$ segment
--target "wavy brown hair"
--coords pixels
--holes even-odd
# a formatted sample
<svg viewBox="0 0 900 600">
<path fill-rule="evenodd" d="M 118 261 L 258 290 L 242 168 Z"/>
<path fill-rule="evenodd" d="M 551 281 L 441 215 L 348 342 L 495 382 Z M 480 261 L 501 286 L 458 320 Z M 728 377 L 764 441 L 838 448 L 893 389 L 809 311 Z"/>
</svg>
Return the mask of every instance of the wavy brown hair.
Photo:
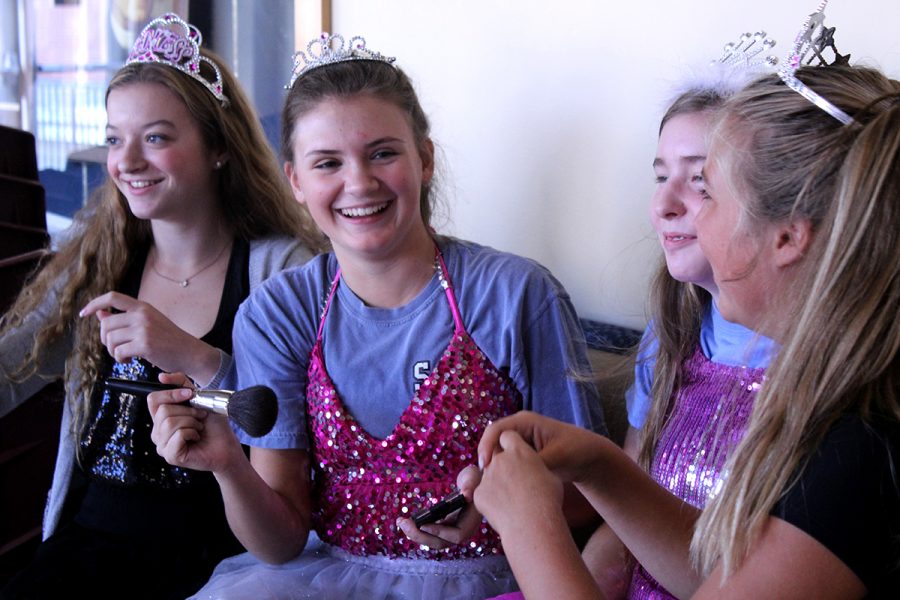
<svg viewBox="0 0 900 600">
<path fill-rule="evenodd" d="M 713 160 L 736 191 L 744 209 L 736 234 L 745 235 L 766 224 L 805 220 L 813 226 L 814 236 L 783 303 L 794 317 L 777 323 L 785 328 L 781 350 L 769 368 L 765 384 L 757 396 L 746 434 L 726 466 L 729 477 L 722 491 L 703 511 L 693 538 L 692 553 L 702 571 L 708 573 L 720 562 L 726 575 L 740 565 L 782 494 L 796 483 L 799 474 L 834 422 L 846 413 L 896 422 L 900 421 L 900 198 L 900 83 L 870 68 L 809 67 L 798 70 L 798 78 L 854 118 L 846 126 L 772 76 L 755 82 L 729 102 L 715 131 Z"/>
<path fill-rule="evenodd" d="M 130 211 L 126 200 L 112 180 L 108 180 L 94 193 L 86 206 L 75 215 L 73 225 L 55 255 L 22 292 L 4 317 L 1 333 L 16 327 L 50 294 L 56 295 L 57 304 L 52 319 L 41 328 L 15 376 L 22 378 L 37 374 L 40 352 L 47 344 L 67 335 L 72 335 L 72 351 L 66 363 L 67 380 L 77 367 L 80 376 L 67 389 L 76 434 L 84 427 L 94 386 L 102 368 L 105 350 L 101 343 L 97 319 L 78 319 L 78 310 L 93 298 L 120 287 L 123 277 L 137 253 L 152 243 L 152 234 L 149 221 L 137 219 Z M 295 201 L 252 105 L 223 61 L 212 52 L 201 50 L 203 54 L 218 64 L 229 103 L 223 107 L 207 89 L 185 74 L 169 66 L 151 63 L 134 63 L 121 68 L 113 77 L 105 93 L 136 84 L 162 85 L 184 104 L 199 127 L 207 148 L 225 152 L 228 160 L 218 172 L 218 194 L 224 219 L 237 237 L 248 241 L 270 234 L 279 234 L 297 237 L 314 252 L 322 247 L 323 239 L 305 209 Z"/>
</svg>

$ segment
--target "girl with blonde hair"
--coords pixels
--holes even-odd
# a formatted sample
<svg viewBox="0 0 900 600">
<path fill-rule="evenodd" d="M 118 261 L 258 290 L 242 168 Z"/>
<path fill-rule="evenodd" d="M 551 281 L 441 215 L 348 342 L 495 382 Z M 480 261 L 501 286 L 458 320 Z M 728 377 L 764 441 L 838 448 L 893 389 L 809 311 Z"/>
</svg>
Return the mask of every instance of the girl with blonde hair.
<svg viewBox="0 0 900 600">
<path fill-rule="evenodd" d="M 526 596 L 599 597 L 596 585 L 561 524 L 558 507 L 560 480 L 575 483 L 639 562 L 666 588 L 679 597 L 715 598 L 726 597 L 832 598 L 891 597 L 900 587 L 900 487 L 896 473 L 900 450 L 900 199 L 900 83 L 874 70 L 841 65 L 801 68 L 780 79 L 774 75 L 757 80 L 728 102 L 715 128 L 704 173 L 707 197 L 696 223 L 701 246 L 712 267 L 721 314 L 781 343 L 754 403 L 746 433 L 727 462 L 720 492 L 701 512 L 657 484 L 610 441 L 534 414 L 517 414 L 492 424 L 478 447 L 484 476 L 474 492 L 475 505 L 501 534 L 507 554 Z"/>
</svg>

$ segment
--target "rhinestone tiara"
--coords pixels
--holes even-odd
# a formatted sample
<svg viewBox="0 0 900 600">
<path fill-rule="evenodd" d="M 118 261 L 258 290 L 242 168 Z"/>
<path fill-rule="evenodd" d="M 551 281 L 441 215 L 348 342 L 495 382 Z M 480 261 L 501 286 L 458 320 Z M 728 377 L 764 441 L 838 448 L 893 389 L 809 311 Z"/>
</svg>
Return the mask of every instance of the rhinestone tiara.
<svg viewBox="0 0 900 600">
<path fill-rule="evenodd" d="M 773 48 L 776 44 L 775 40 L 768 37 L 765 31 L 761 31 L 754 33 L 743 33 L 736 42 L 728 42 L 723 49 L 723 54 L 720 58 L 713 61 L 713 63 L 718 63 L 731 68 L 740 68 L 755 69 L 759 67 L 775 67 L 778 62 L 777 56 L 769 55 L 760 56 Z"/>
<path fill-rule="evenodd" d="M 346 43 L 342 35 L 323 32 L 320 36 L 310 41 L 307 46 L 306 52 L 298 51 L 293 55 L 293 65 L 290 81 L 285 89 L 290 89 L 298 78 L 315 69 L 332 64 L 349 61 L 362 60 L 377 61 L 392 64 L 396 59 L 366 48 L 366 43 L 364 38 L 360 36 L 354 36 Z"/>
<path fill-rule="evenodd" d="M 794 44 L 779 73 L 782 80 L 792 89 L 842 123 L 847 124 L 854 122 L 852 117 L 810 88 L 796 77 L 795 72 L 802 66 L 811 64 L 815 60 L 819 60 L 816 66 L 839 65 L 848 65 L 850 55 L 839 55 L 834 42 L 835 27 L 827 28 L 824 24 L 825 17 L 824 10 L 829 0 L 822 0 L 815 12 L 808 16 L 796 38 Z M 828 63 L 822 53 L 827 48 L 831 48 L 835 55 L 833 63 Z"/>
<path fill-rule="evenodd" d="M 183 20 L 175 13 L 167 13 L 150 21 L 140 33 L 125 63 L 127 65 L 135 63 L 158 63 L 167 65 L 180 70 L 204 85 L 224 107 L 230 102 L 223 92 L 221 72 L 217 64 L 200 54 L 202 35 L 198 29 Z M 209 65 L 215 74 L 215 80 L 211 81 L 201 74 L 201 66 L 204 62 Z"/>
<path fill-rule="evenodd" d="M 777 44 L 763 30 L 755 33 L 743 33 L 736 40 L 724 44 L 721 57 L 686 66 L 670 89 L 662 112 L 667 111 L 677 99 L 688 93 L 711 92 L 722 98 L 729 97 L 744 87 L 753 79 L 765 73 L 774 72 L 779 60 L 768 52 Z"/>
</svg>

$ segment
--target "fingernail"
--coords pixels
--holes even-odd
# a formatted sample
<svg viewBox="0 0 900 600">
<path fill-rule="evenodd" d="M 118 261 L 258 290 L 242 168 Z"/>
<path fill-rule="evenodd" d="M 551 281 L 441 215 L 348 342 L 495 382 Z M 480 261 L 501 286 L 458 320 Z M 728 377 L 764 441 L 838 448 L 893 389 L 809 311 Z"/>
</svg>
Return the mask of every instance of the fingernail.
<svg viewBox="0 0 900 600">
<path fill-rule="evenodd" d="M 81 309 L 78 314 L 79 317 L 84 317 L 84 309 Z"/>
<path fill-rule="evenodd" d="M 193 395 L 193 391 L 188 388 L 181 388 L 177 391 L 178 397 L 185 400 L 190 399 Z"/>
<path fill-rule="evenodd" d="M 483 459 L 481 455 L 479 455 L 478 460 L 478 468 L 479 470 L 483 470 Z"/>
<path fill-rule="evenodd" d="M 424 525 L 420 527 L 420 530 L 431 535 L 437 535 L 437 531 L 433 526 L 429 525 Z"/>
</svg>

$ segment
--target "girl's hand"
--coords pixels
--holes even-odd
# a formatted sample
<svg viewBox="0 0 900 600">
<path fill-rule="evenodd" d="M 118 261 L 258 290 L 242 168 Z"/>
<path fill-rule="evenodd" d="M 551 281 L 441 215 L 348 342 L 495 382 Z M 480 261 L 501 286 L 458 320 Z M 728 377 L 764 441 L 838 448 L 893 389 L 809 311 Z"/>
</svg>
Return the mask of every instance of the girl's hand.
<svg viewBox="0 0 900 600">
<path fill-rule="evenodd" d="M 516 528 L 529 528 L 529 524 L 546 519 L 552 513 L 555 518 L 562 519 L 563 485 L 559 478 L 549 471 L 536 451 L 514 430 L 505 430 L 500 435 L 489 464 L 483 469 L 480 482 L 474 490 L 474 500 L 476 507 L 504 539 Z"/>
<path fill-rule="evenodd" d="M 417 527 L 411 518 L 403 517 L 397 519 L 397 525 L 409 539 L 418 544 L 426 546 L 432 549 L 441 549 L 464 543 L 477 532 L 478 528 L 482 522 L 482 516 L 471 503 L 455 514 L 435 523 L 427 524 Z"/>
<path fill-rule="evenodd" d="M 482 469 L 486 469 L 502 449 L 501 438 L 506 431 L 517 433 L 518 437 L 535 450 L 548 469 L 564 482 L 579 482 L 591 469 L 591 461 L 594 457 L 597 442 L 602 439 L 599 435 L 585 429 L 528 411 L 520 411 L 512 415 L 501 419 L 491 424 L 485 431 L 479 444 L 479 464 Z"/>
<path fill-rule="evenodd" d="M 197 364 L 202 359 L 211 358 L 214 352 L 216 365 L 219 355 L 214 349 L 182 329 L 151 305 L 119 292 L 108 292 L 90 301 L 79 313 L 82 317 L 94 315 L 100 320 L 100 340 L 116 361 L 125 362 L 134 357 L 142 357 L 166 372 L 183 371 L 187 372 L 199 380 L 208 380 L 214 373 L 199 372 Z M 204 378 L 199 375 L 209 375 Z"/>
<path fill-rule="evenodd" d="M 435 549 L 441 549 L 455 545 L 463 544 L 476 533 L 483 519 L 472 503 L 472 493 L 480 478 L 480 473 L 476 467 L 470 466 L 461 471 L 457 479 L 457 485 L 469 502 L 463 509 L 435 523 L 426 524 L 419 528 L 411 518 L 403 517 L 397 519 L 397 525 L 409 539 L 419 544 Z"/>
<path fill-rule="evenodd" d="M 189 379 L 182 373 L 170 374 L 164 373 L 160 375 L 160 382 L 186 386 L 177 389 L 153 392 L 146 397 L 153 424 L 151 439 L 156 445 L 157 453 L 172 465 L 198 470 L 218 472 L 226 471 L 236 461 L 246 461 L 244 453 L 225 416 L 212 413 L 186 404 L 193 394 Z"/>
</svg>

